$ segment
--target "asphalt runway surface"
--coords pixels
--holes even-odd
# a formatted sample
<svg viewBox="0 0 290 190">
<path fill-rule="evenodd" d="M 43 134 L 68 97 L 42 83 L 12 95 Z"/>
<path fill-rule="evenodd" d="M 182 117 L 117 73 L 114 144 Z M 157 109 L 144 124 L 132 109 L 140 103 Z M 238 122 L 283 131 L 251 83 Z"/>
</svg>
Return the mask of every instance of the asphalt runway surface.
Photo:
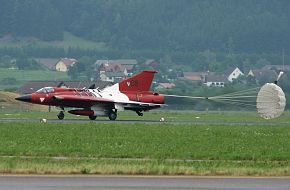
<svg viewBox="0 0 290 190">
<path fill-rule="evenodd" d="M 0 190 L 75 190 L 90 190 L 94 189 L 103 190 L 191 190 L 189 189 L 198 190 L 290 190 L 290 178 L 231 178 L 201 177 L 174 177 L 144 176 L 70 176 L 0 176 Z"/>
<path fill-rule="evenodd" d="M 236 122 L 208 121 L 167 121 L 163 122 L 154 120 L 118 120 L 114 121 L 106 120 L 98 120 L 92 121 L 88 119 L 88 120 L 68 119 L 61 120 L 55 119 L 47 119 L 48 124 L 49 123 L 97 123 L 95 124 L 102 123 L 111 123 L 136 124 L 140 123 L 145 124 L 171 124 L 178 125 L 182 124 L 195 125 L 217 124 L 224 125 L 274 125 L 285 125 L 290 126 L 290 122 L 273 122 L 269 121 L 261 122 Z M 24 118 L 0 118 L 0 123 L 3 122 L 36 122 L 40 123 L 40 119 Z"/>
</svg>

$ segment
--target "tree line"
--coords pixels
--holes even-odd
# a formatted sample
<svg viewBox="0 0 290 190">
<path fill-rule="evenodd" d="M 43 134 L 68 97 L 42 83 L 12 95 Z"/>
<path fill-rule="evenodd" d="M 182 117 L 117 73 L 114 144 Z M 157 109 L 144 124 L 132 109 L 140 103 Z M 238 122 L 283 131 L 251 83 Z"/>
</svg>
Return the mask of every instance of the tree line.
<svg viewBox="0 0 290 190">
<path fill-rule="evenodd" d="M 243 71 L 247 71 L 251 69 L 257 69 L 267 65 L 274 64 L 278 65 L 283 63 L 282 53 L 261 54 L 255 53 L 249 53 L 231 54 L 220 52 L 215 52 L 208 50 L 201 52 L 174 52 L 147 50 L 111 50 L 113 49 L 105 50 L 93 49 L 71 48 L 65 49 L 65 48 L 50 46 L 45 47 L 37 46 L 32 46 L 16 47 L 0 47 L 0 67 L 11 67 L 10 61 L 14 59 L 26 57 L 27 58 L 55 58 L 57 59 L 66 57 L 78 59 L 85 57 L 89 57 L 92 61 L 85 63 L 88 65 L 92 64 L 99 59 L 136 59 L 138 63 L 143 63 L 148 59 L 154 59 L 159 62 L 158 67 L 159 72 L 166 74 L 171 69 L 176 72 L 189 71 L 209 71 L 222 72 L 228 68 L 233 66 L 237 66 Z M 290 58 L 287 54 L 283 56 L 285 64 L 289 63 Z M 26 69 L 34 69 L 36 68 L 30 67 Z M 149 69 L 147 68 L 139 67 L 142 69 Z M 20 65 L 19 68 L 25 68 Z"/>
<path fill-rule="evenodd" d="M 11 35 L 15 37 L 33 37 L 48 41 L 63 39 L 63 32 L 67 31 L 86 39 L 98 42 L 104 42 L 111 47 L 117 49 L 133 49 L 192 52 L 202 52 L 208 49 L 215 52 L 236 53 L 262 53 L 279 52 L 282 48 L 290 50 L 290 1 L 284 0 L 245 0 L 241 1 L 229 0 L 197 0 L 193 1 L 187 0 L 109 0 L 61 0 L 0 0 L 0 37 Z"/>
</svg>

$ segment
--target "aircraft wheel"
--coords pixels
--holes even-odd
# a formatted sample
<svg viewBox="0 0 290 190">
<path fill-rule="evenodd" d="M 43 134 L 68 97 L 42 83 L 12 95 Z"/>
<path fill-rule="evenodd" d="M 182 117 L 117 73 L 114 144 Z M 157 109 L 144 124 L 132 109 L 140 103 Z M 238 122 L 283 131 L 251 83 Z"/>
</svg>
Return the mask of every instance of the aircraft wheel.
<svg viewBox="0 0 290 190">
<path fill-rule="evenodd" d="M 61 110 L 57 116 L 59 120 L 63 120 L 64 118 L 64 112 L 62 111 Z"/>
<path fill-rule="evenodd" d="M 92 120 L 96 120 L 97 116 L 89 116 L 89 119 Z"/>
<path fill-rule="evenodd" d="M 116 120 L 117 116 L 117 112 L 111 111 L 108 116 L 110 120 Z"/>
<path fill-rule="evenodd" d="M 136 111 L 137 115 L 139 116 L 143 116 L 143 113 L 140 111 Z"/>
</svg>

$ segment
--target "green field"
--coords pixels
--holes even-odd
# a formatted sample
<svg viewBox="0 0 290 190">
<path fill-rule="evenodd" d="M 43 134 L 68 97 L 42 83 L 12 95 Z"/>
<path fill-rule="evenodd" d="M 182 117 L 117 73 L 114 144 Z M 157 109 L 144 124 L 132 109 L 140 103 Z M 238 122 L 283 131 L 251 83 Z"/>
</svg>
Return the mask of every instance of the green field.
<svg viewBox="0 0 290 190">
<path fill-rule="evenodd" d="M 65 48 L 63 49 L 74 48 L 86 49 L 101 50 L 106 50 L 107 48 L 105 44 L 103 43 L 99 43 L 90 41 L 76 36 L 68 32 L 64 32 L 64 37 L 63 41 L 51 41 L 51 42 L 36 40 L 28 39 L 22 38 L 24 39 L 15 39 L 8 41 L 2 41 L 0 44 L 0 48 L 9 47 L 9 48 L 13 48 L 31 46 L 36 46 L 41 48 L 43 47 L 45 48 L 50 47 Z"/>
<path fill-rule="evenodd" d="M 290 126 L 280 125 L 279 121 L 289 121 L 288 111 L 280 119 L 276 120 L 277 124 L 269 125 L 241 125 L 213 124 L 177 125 L 165 123 L 155 124 L 118 124 L 118 122 L 108 124 L 96 123 L 79 124 L 73 123 L 69 124 L 59 123 L 41 123 L 0 123 L 0 172 L 4 173 L 73 174 L 120 174 L 177 175 L 205 175 L 264 176 L 290 176 Z M 260 122 L 266 120 L 260 120 L 255 113 L 239 112 L 208 113 L 194 112 L 171 112 L 159 111 L 146 114 L 142 119 L 155 120 L 162 117 L 179 120 L 193 120 L 198 119 L 212 121 L 247 121 L 245 120 Z M 142 118 L 136 116 L 129 112 L 125 112 L 119 116 L 119 120 L 136 119 Z M 46 113 L 23 113 L 23 118 L 40 118 Z M 53 118 L 55 113 L 50 113 L 47 118 Z M 74 119 L 87 119 L 86 117 L 74 117 Z M 1 117 L 7 117 L 12 115 L 1 114 Z"/>
<path fill-rule="evenodd" d="M 52 41 L 48 42 L 44 41 L 21 38 L 23 39 L 14 39 L 3 41 L 2 40 L 0 44 L 0 48 L 15 48 L 28 47 L 30 46 L 38 48 L 63 48 L 66 50 L 70 48 L 78 48 L 82 50 L 96 50 L 105 51 L 109 48 L 103 43 L 98 43 L 83 39 L 72 34 L 68 32 L 64 32 L 64 37 L 63 41 Z M 15 78 L 17 81 L 17 83 L 12 85 L 5 85 L 0 83 L 0 90 L 9 89 L 16 89 L 18 88 L 27 81 L 32 80 L 69 80 L 67 73 L 51 71 L 35 70 L 15 70 L 0 68 L 0 82 L 5 78 Z M 85 79 L 87 77 L 82 77 Z"/>
<path fill-rule="evenodd" d="M 69 78 L 67 74 L 68 73 L 52 71 L 34 70 L 15 70 L 0 68 L 0 81 L 1 81 L 5 78 L 7 78 L 12 77 L 16 79 L 17 83 L 18 84 L 12 85 L 6 85 L 0 84 L 0 90 L 6 89 L 17 88 L 18 88 L 26 82 L 32 80 L 68 80 Z"/>
<path fill-rule="evenodd" d="M 5 124 L 1 123 L 0 132 L 1 143 L 0 148 L 2 155 L 49 156 L 95 157 L 120 158 L 143 158 L 166 159 L 190 159 L 213 160 L 281 160 L 286 161 L 290 156 L 290 130 L 288 126 L 239 126 L 217 125 L 206 125 L 194 126 L 190 125 L 154 124 L 92 124 L 56 124 L 48 123 L 44 125 L 37 123 L 13 123 Z"/>
</svg>

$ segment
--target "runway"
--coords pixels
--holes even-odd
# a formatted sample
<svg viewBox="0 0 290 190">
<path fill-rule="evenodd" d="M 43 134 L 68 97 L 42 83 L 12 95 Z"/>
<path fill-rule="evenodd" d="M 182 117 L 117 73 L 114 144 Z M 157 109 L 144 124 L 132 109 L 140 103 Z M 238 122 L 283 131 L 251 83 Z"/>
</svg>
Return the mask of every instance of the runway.
<svg viewBox="0 0 290 190">
<path fill-rule="evenodd" d="M 54 119 L 47 119 L 47 123 L 92 123 L 101 124 L 106 123 L 110 124 L 111 123 L 132 124 L 136 124 L 140 123 L 145 124 L 168 124 L 179 125 L 183 124 L 188 125 L 205 125 L 209 124 L 224 125 L 235 125 L 233 126 L 240 125 L 246 126 L 259 125 L 285 125 L 290 126 L 290 122 L 273 122 L 269 121 L 261 122 L 238 122 L 224 121 L 226 122 L 220 121 L 167 121 L 163 122 L 155 120 L 118 120 L 114 121 L 108 120 L 95 120 L 95 121 L 80 119 L 66 119 L 62 120 Z M 0 123 L 3 122 L 28 122 L 39 123 L 41 119 L 23 118 L 0 118 Z"/>
<path fill-rule="evenodd" d="M 104 190 L 187 190 L 191 189 L 198 190 L 290 190 L 290 178 L 227 178 L 205 177 L 173 177 L 143 176 L 0 176 L 0 190 L 61 190 L 76 189 L 89 190 L 93 189 Z"/>
</svg>

